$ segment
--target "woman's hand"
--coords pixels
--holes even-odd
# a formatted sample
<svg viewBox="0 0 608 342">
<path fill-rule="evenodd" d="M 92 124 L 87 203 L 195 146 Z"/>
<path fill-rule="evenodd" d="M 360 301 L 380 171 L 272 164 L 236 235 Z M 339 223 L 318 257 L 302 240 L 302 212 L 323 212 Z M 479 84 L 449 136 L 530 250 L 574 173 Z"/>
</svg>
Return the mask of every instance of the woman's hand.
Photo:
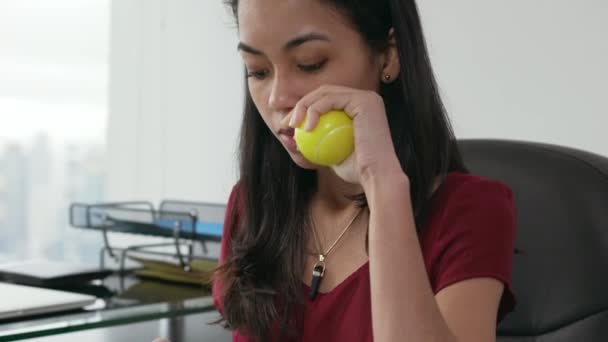
<svg viewBox="0 0 608 342">
<path fill-rule="evenodd" d="M 397 172 L 403 173 L 398 159 L 396 155 L 386 115 L 384 102 L 381 96 L 375 92 L 344 87 L 326 85 L 319 88 L 300 99 L 293 110 L 289 124 L 292 128 L 299 127 L 306 117 L 306 124 L 305 129 L 310 130 L 316 126 L 320 116 L 331 110 L 337 109 L 344 110 L 353 120 L 355 147 L 353 155 L 340 165 L 332 167 L 337 174 L 345 180 L 354 183 L 359 183 L 365 188 L 366 183 L 372 179 Z"/>
</svg>

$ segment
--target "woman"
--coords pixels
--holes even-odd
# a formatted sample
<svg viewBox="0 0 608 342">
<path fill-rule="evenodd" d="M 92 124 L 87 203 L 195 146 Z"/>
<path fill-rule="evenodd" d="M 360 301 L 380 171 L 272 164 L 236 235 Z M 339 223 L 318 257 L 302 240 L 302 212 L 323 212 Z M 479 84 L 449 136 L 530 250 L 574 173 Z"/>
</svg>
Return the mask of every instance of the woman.
<svg viewBox="0 0 608 342">
<path fill-rule="evenodd" d="M 495 341 L 496 323 L 515 305 L 510 286 L 515 219 L 511 192 L 505 185 L 466 173 L 437 89 L 414 0 L 236 0 L 228 1 L 238 22 L 239 50 L 246 68 L 246 97 L 240 145 L 240 180 L 230 195 L 219 268 L 214 277 L 214 295 L 224 323 L 233 330 L 234 341 L 452 341 Z M 333 109 L 343 110 L 353 119 L 355 150 L 351 162 L 338 167 L 323 167 L 310 163 L 299 153 L 293 138 L 294 128 L 306 122 L 307 130 L 315 126 L 320 116 Z"/>
</svg>

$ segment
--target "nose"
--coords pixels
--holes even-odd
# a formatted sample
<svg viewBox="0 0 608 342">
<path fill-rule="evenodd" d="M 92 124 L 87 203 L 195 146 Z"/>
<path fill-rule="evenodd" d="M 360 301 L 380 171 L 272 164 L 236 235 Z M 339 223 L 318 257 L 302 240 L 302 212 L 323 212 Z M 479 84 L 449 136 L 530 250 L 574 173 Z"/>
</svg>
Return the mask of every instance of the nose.
<svg viewBox="0 0 608 342">
<path fill-rule="evenodd" d="M 286 113 L 290 112 L 292 108 L 296 105 L 298 98 L 293 82 L 290 82 L 289 78 L 285 75 L 278 75 L 274 78 L 269 98 L 268 99 L 268 105 L 273 111 Z"/>
</svg>

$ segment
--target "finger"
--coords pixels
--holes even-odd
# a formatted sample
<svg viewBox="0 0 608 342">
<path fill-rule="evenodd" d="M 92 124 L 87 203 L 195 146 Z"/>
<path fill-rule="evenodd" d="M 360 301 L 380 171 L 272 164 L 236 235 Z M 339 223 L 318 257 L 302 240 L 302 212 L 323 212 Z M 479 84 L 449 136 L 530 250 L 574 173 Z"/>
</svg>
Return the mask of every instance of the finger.
<svg viewBox="0 0 608 342">
<path fill-rule="evenodd" d="M 310 122 L 311 118 L 307 117 L 308 111 L 309 106 L 323 96 L 320 92 L 313 92 L 308 94 L 299 101 L 294 108 L 292 112 L 292 117 L 289 124 L 292 127 L 300 127 L 303 121 Z"/>
<path fill-rule="evenodd" d="M 309 93 L 300 99 L 294 107 L 292 111 L 291 118 L 289 125 L 291 127 L 299 127 L 306 117 L 308 109 L 311 104 L 316 102 L 323 97 L 327 96 L 331 94 L 343 94 L 348 93 L 353 91 L 353 89 L 345 87 L 340 86 L 328 85 L 324 85 Z"/>
<path fill-rule="evenodd" d="M 318 122 L 318 118 L 322 115 L 332 110 L 343 110 L 348 107 L 350 102 L 351 102 L 352 96 L 351 94 L 343 94 L 339 95 L 330 95 L 323 97 L 316 102 L 310 105 L 307 112 L 307 116 L 310 118 L 306 120 L 305 130 L 310 130 L 314 128 Z M 312 121 L 311 118 L 315 118 L 316 121 Z"/>
<path fill-rule="evenodd" d="M 305 108 L 298 102 L 291 112 L 291 113 L 287 115 L 290 116 L 289 125 L 290 127 L 295 128 L 300 126 L 302 121 L 304 120 L 306 113 L 306 108 Z"/>
<path fill-rule="evenodd" d="M 317 124 L 319 120 L 319 114 L 315 112 L 316 113 L 307 113 L 306 116 L 304 128 L 305 131 L 309 131 L 313 129 Z"/>
<path fill-rule="evenodd" d="M 286 115 L 281 119 L 280 124 L 281 127 L 285 127 L 285 125 L 291 126 L 290 123 L 293 116 L 293 111 Z"/>
</svg>

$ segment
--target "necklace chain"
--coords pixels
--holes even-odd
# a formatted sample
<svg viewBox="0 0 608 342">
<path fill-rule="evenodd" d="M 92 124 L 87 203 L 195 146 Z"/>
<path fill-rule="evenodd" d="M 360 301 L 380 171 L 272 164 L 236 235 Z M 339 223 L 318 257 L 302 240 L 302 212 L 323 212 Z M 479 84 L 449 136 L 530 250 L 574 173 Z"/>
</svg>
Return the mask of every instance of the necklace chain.
<svg viewBox="0 0 608 342">
<path fill-rule="evenodd" d="M 330 253 L 337 244 L 352 225 L 352 224 L 359 215 L 363 209 L 359 208 L 355 213 L 348 223 L 344 228 L 341 233 L 337 238 L 331 245 L 324 253 L 321 244 L 314 225 L 312 228 L 313 234 L 316 242 L 319 255 L 319 261 L 323 262 L 324 260 Z"/>
</svg>

